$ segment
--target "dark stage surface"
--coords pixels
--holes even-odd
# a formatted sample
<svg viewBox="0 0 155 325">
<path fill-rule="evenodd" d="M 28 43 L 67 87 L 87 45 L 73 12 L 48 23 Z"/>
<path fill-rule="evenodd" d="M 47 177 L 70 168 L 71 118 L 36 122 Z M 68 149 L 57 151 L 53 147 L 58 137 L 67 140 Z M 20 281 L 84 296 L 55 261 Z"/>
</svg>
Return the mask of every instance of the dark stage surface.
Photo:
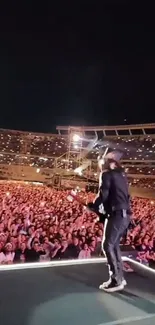
<svg viewBox="0 0 155 325">
<path fill-rule="evenodd" d="M 67 266 L 39 269 L 21 270 L 0 272 L 0 325 L 84 325 L 116 325 L 124 324 L 131 325 L 155 325 L 155 282 L 153 279 L 153 275 L 147 274 L 143 276 L 137 273 L 131 273 L 126 275 L 128 285 L 122 293 L 108 294 L 103 292 L 98 289 L 99 284 L 107 279 L 107 270 L 105 264 L 92 264 L 88 265 Z"/>
</svg>

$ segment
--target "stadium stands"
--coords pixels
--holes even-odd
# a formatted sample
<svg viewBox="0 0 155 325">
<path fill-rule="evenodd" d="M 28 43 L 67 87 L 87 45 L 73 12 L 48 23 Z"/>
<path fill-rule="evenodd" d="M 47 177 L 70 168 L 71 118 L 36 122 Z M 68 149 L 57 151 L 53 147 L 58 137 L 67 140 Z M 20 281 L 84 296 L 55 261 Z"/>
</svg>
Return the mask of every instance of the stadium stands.
<svg viewBox="0 0 155 325">
<path fill-rule="evenodd" d="M 98 179 L 97 170 L 97 164 L 96 160 L 99 153 L 104 149 L 106 144 L 116 149 L 123 150 L 123 161 L 124 167 L 128 173 L 130 184 L 134 186 L 140 186 L 146 188 L 155 189 L 154 183 L 155 173 L 155 129 L 154 125 L 144 125 L 140 126 L 127 126 L 91 128 L 91 137 L 87 128 L 83 128 L 81 140 L 74 142 L 73 139 L 76 135 L 72 131 L 79 133 L 77 128 L 65 128 L 67 134 L 61 134 L 61 127 L 58 127 L 59 134 L 52 135 L 50 134 L 38 134 L 25 132 L 6 130 L 0 129 L 0 175 L 1 179 L 11 179 L 33 181 L 48 182 L 57 173 L 62 175 L 62 172 L 72 173 L 82 162 L 86 158 L 89 166 L 84 173 L 84 176 L 96 180 Z M 90 139 L 95 139 L 94 145 L 90 147 Z M 86 155 L 81 158 L 84 151 Z M 86 150 L 88 145 L 89 150 Z M 135 130 L 136 134 L 134 135 Z"/>
<path fill-rule="evenodd" d="M 48 167 L 49 161 L 52 158 L 60 157 L 66 153 L 69 149 L 69 139 L 67 135 L 53 135 L 29 133 L 16 131 L 5 130 L 1 129 L 0 132 L 0 163 L 20 163 L 20 158 L 23 159 L 22 163 L 30 165 L 34 164 L 39 167 L 44 166 Z M 124 153 L 123 159 L 131 160 L 138 161 L 136 160 L 146 161 L 155 159 L 155 134 L 150 135 L 146 135 L 132 136 L 131 135 L 125 136 L 103 136 L 98 140 L 103 140 L 108 144 L 112 145 L 114 149 L 121 148 Z M 106 145 L 99 142 L 94 148 L 93 151 L 88 153 L 88 159 L 96 159 L 100 149 Z M 76 153 L 79 149 L 77 144 L 74 148 L 75 155 L 76 157 Z M 37 162 L 36 158 L 40 158 L 43 157 L 45 158 Z M 89 139 L 86 134 L 85 137 Z M 27 157 L 23 156 L 26 155 Z"/>
<path fill-rule="evenodd" d="M 69 203 L 67 199 L 68 191 L 60 189 L 48 188 L 44 184 L 49 183 L 57 171 L 63 175 L 62 182 L 66 183 L 68 172 L 73 170 L 84 161 L 91 161 L 85 176 L 91 176 L 93 180 L 98 180 L 96 159 L 100 150 L 104 149 L 105 144 L 124 151 L 123 164 L 129 175 L 129 184 L 134 187 L 141 187 L 147 189 L 155 189 L 155 139 L 153 126 L 149 126 L 149 134 L 142 132 L 147 127 L 141 126 L 138 135 L 133 135 L 134 126 L 129 135 L 120 135 L 118 130 L 109 136 L 104 129 L 101 135 L 97 129 L 97 137 L 100 144 L 90 145 L 90 137 L 85 134 L 81 143 L 72 143 L 71 138 L 74 134 L 70 132 L 66 135 L 58 134 L 54 135 L 46 134 L 38 134 L 15 131 L 0 130 L 0 177 L 5 180 L 0 182 L 0 264 L 6 264 L 18 262 L 33 261 L 67 258 L 86 258 L 92 256 L 99 256 L 101 252 L 101 242 L 103 231 L 103 226 L 95 222 L 96 217 L 86 211 L 77 203 Z M 133 198 L 133 224 L 128 234 L 126 243 L 131 245 L 139 250 L 138 259 L 143 262 L 155 261 L 154 247 L 154 239 L 155 225 L 154 221 L 155 201 L 143 198 Z M 83 192 L 82 196 L 85 201 L 90 201 L 95 194 Z M 18 182 L 22 180 L 42 182 L 41 185 L 24 182 Z M 97 186 L 88 180 L 88 190 Z M 75 176 L 71 184 L 77 183 Z M 19 180 L 15 182 L 6 181 L 12 179 Z M 85 177 L 81 181 L 85 185 Z M 63 185 L 58 179 L 57 184 Z M 80 153 L 85 153 L 79 158 Z"/>
</svg>

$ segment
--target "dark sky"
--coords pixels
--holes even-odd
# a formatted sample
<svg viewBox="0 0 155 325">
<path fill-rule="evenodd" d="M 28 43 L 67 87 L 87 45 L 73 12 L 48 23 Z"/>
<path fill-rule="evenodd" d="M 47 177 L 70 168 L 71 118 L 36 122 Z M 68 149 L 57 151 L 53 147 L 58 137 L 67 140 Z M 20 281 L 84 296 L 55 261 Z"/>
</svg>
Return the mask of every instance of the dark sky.
<svg viewBox="0 0 155 325">
<path fill-rule="evenodd" d="M 26 0 L 18 2 L 14 1 L 5 1 L 5 7 L 0 9 L 0 98 L 0 128 L 7 128 L 47 132 L 52 132 L 57 124 L 90 125 L 123 124 L 126 118 L 128 123 L 155 122 L 155 25 L 153 8 L 144 7 L 132 4 L 136 1 L 100 1 L 101 5 L 98 5 L 99 1 L 45 1 L 39 2 Z"/>
</svg>

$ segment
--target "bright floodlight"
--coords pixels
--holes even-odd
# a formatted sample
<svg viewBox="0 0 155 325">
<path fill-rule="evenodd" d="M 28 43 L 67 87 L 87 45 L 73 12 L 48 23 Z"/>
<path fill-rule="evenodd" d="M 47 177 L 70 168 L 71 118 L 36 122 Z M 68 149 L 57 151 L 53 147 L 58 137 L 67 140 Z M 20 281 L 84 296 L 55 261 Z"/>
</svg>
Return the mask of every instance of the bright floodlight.
<svg viewBox="0 0 155 325">
<path fill-rule="evenodd" d="M 74 134 L 73 136 L 73 140 L 74 142 L 78 142 L 80 140 L 80 136 L 78 134 Z"/>
<path fill-rule="evenodd" d="M 82 167 L 81 166 L 77 168 L 74 170 L 75 173 L 81 176 L 82 176 Z"/>
</svg>

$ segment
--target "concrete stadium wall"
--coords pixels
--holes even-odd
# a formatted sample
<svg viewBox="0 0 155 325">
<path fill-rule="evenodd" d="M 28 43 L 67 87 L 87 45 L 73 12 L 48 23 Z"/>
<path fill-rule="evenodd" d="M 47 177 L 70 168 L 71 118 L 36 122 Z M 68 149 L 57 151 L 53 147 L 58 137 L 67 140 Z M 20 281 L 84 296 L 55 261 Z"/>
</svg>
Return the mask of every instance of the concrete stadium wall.
<svg viewBox="0 0 155 325">
<path fill-rule="evenodd" d="M 145 179 L 143 178 L 148 179 L 155 179 L 155 175 L 151 175 L 139 174 L 128 174 L 128 177 L 138 179 Z"/>
<path fill-rule="evenodd" d="M 12 165 L 7 165 L 9 166 L 4 165 L 0 165 L 0 178 L 3 179 L 17 180 L 30 181 L 42 182 L 46 182 L 52 178 L 52 171 L 44 168 L 39 169 L 39 172 L 37 172 L 37 168 L 35 167 L 26 166 Z"/>
<path fill-rule="evenodd" d="M 133 196 L 145 198 L 155 199 L 155 190 L 144 188 L 136 187 L 132 187 L 131 185 L 130 190 L 131 196 Z"/>
</svg>

